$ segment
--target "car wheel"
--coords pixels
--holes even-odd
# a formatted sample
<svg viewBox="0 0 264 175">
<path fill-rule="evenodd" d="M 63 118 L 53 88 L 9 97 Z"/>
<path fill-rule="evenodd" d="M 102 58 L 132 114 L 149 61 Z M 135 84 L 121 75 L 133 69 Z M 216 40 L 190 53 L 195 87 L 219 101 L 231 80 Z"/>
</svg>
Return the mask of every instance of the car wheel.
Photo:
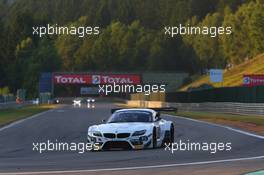
<svg viewBox="0 0 264 175">
<path fill-rule="evenodd" d="M 173 143 L 174 141 L 174 127 L 175 126 L 171 125 L 170 130 L 170 143 Z"/>
<path fill-rule="evenodd" d="M 162 143 L 163 148 L 165 145 L 166 144 L 173 143 L 174 141 L 174 127 L 172 124 L 170 127 L 170 130 L 165 131 L 165 135 Z"/>
<path fill-rule="evenodd" d="M 157 146 L 157 141 L 156 134 L 156 130 L 154 127 L 152 137 L 152 142 L 153 148 L 156 148 Z"/>
</svg>

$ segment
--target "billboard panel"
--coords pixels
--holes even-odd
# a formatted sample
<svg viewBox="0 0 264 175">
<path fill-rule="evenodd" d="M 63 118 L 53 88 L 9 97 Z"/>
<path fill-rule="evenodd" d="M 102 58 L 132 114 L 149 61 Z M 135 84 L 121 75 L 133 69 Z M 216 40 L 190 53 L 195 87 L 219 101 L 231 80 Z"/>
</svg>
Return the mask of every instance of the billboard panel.
<svg viewBox="0 0 264 175">
<path fill-rule="evenodd" d="M 92 75 L 92 84 L 114 84 L 112 83 L 121 84 L 139 84 L 141 83 L 141 79 L 139 75 L 136 75 L 120 74 L 105 75 L 107 74 L 103 75 Z"/>
<path fill-rule="evenodd" d="M 52 73 L 41 73 L 39 80 L 39 93 L 52 92 Z"/>
<path fill-rule="evenodd" d="M 54 84 L 90 84 L 91 80 L 91 76 L 89 75 L 70 74 L 56 74 L 53 76 L 53 80 Z"/>
<path fill-rule="evenodd" d="M 264 74 L 252 74 L 250 75 L 243 75 L 243 85 L 246 86 L 257 86 L 264 85 Z"/>
<path fill-rule="evenodd" d="M 89 85 L 108 84 L 114 84 L 112 83 L 121 84 L 140 84 L 141 82 L 141 76 L 137 74 L 92 74 L 54 74 L 53 77 L 53 83 L 56 84 L 84 84 Z"/>
<path fill-rule="evenodd" d="M 215 83 L 222 82 L 223 80 L 223 70 L 221 69 L 210 69 L 209 73 L 210 71 L 210 82 Z"/>
</svg>

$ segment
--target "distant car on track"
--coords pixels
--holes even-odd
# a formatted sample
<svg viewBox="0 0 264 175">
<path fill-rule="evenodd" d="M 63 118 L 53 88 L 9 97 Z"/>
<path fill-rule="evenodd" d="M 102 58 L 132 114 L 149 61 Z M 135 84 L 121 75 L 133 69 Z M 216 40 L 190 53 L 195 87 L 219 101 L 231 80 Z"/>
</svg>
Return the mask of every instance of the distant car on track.
<svg viewBox="0 0 264 175">
<path fill-rule="evenodd" d="M 76 106 L 81 106 L 81 104 L 85 101 L 81 98 L 75 98 L 73 101 L 73 105 Z"/>
<path fill-rule="evenodd" d="M 95 101 L 95 99 L 93 98 L 89 98 L 85 101 L 87 101 L 87 103 L 94 103 Z"/>
<path fill-rule="evenodd" d="M 144 109 L 136 108 L 131 109 L 113 109 L 111 117 L 103 124 L 95 125 L 88 127 L 88 133 L 87 138 L 89 143 L 95 144 L 99 145 L 96 150 L 126 149 L 135 149 L 154 148 L 163 146 L 167 142 L 174 142 L 174 125 L 172 121 L 163 120 L 160 116 L 160 111 L 165 111 L 178 110 L 174 108 L 160 108 L 152 109 L 142 108 Z"/>
<path fill-rule="evenodd" d="M 95 101 L 95 99 L 94 98 L 90 98 L 90 97 L 86 99 L 84 98 L 79 97 L 74 99 L 73 100 L 73 105 L 80 105 L 86 103 L 94 103 Z"/>
<path fill-rule="evenodd" d="M 61 101 L 57 98 L 56 98 L 54 99 L 53 100 L 53 104 L 59 104 L 60 102 Z"/>
</svg>

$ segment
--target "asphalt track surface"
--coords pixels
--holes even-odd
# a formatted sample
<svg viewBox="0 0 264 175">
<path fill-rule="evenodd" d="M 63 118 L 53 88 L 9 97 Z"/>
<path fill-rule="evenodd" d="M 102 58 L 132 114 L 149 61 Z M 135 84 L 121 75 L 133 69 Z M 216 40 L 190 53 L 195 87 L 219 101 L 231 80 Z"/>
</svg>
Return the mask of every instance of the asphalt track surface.
<svg viewBox="0 0 264 175">
<path fill-rule="evenodd" d="M 205 142 L 209 143 L 216 142 L 232 142 L 232 151 L 220 151 L 214 154 L 207 151 L 177 151 L 172 154 L 170 151 L 165 151 L 164 148 L 132 151 L 134 150 L 116 151 L 90 152 L 80 153 L 68 151 L 39 153 L 33 150 L 33 142 L 47 142 L 47 140 L 72 143 L 86 142 L 87 128 L 91 125 L 101 123 L 101 120 L 109 117 L 110 113 L 110 109 L 116 107 L 110 103 L 96 103 L 94 108 L 88 108 L 84 104 L 81 108 L 70 105 L 66 105 L 60 108 L 49 111 L 35 117 L 27 119 L 23 121 L 0 130 L 0 173 L 15 172 L 65 171 L 86 170 L 110 169 L 136 167 L 154 167 L 171 165 L 195 165 L 196 163 L 207 162 L 211 163 L 226 160 L 232 160 L 263 156 L 264 157 L 264 139 L 231 130 L 226 128 L 190 120 L 184 118 L 165 115 L 161 117 L 173 121 L 175 125 L 175 142 L 181 140 L 187 142 Z M 262 163 L 264 168 L 264 159 L 258 159 Z M 174 168 L 172 166 L 167 167 Z"/>
</svg>

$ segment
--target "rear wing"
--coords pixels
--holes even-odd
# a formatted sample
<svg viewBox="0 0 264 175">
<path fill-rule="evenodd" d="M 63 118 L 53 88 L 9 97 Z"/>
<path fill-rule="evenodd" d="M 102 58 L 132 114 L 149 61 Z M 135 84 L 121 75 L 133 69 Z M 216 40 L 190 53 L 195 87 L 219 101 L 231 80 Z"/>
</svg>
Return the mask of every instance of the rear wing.
<svg viewBox="0 0 264 175">
<path fill-rule="evenodd" d="M 164 107 L 160 108 L 115 108 L 111 109 L 111 113 L 113 113 L 119 110 L 126 109 L 151 109 L 159 113 L 160 112 L 176 112 L 179 110 L 177 108 L 173 107 Z"/>
</svg>

